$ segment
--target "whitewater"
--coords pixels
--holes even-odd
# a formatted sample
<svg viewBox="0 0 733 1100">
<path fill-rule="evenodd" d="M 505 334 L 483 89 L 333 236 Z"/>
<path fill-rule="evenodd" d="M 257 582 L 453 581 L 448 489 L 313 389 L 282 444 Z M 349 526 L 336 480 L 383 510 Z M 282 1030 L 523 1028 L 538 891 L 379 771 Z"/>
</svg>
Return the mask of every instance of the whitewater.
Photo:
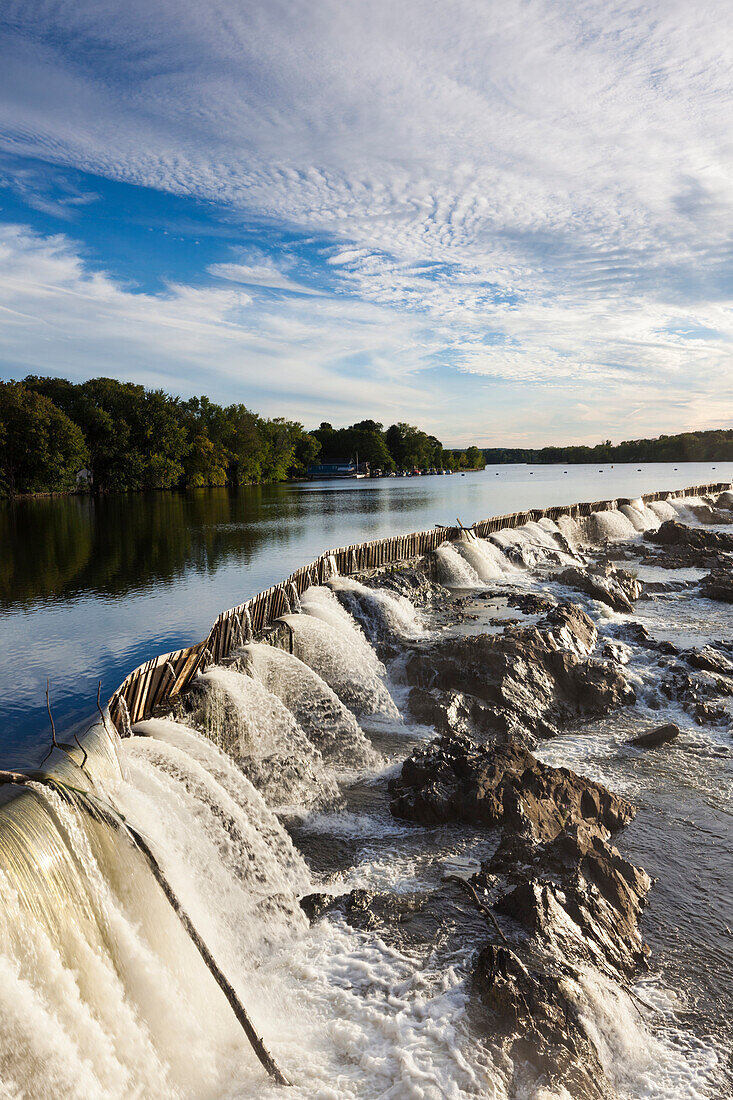
<svg viewBox="0 0 733 1100">
<path fill-rule="evenodd" d="M 412 705 L 406 665 L 437 641 L 500 631 L 510 621 L 532 626 L 540 613 L 527 597 L 578 603 L 598 630 L 597 652 L 614 642 L 637 698 L 634 705 L 579 725 L 571 723 L 533 749 L 540 760 L 601 782 L 635 802 L 639 814 L 617 841 L 624 855 L 658 878 L 642 928 L 652 947 L 649 971 L 627 986 L 596 969 L 579 970 L 566 992 L 591 1038 L 612 1095 L 627 1100 L 721 1098 L 730 1095 L 731 1034 L 723 1009 L 733 991 L 729 927 L 733 758 L 729 723 L 699 724 L 680 703 L 661 692 L 660 650 L 630 643 L 629 623 L 641 623 L 652 638 L 679 648 L 731 637 L 728 605 L 715 605 L 697 590 L 704 572 L 645 565 L 643 537 L 671 519 L 699 528 L 703 499 L 639 502 L 581 520 L 542 521 L 480 539 L 468 533 L 412 566 L 430 580 L 414 603 L 389 574 L 332 578 L 306 591 L 265 639 L 242 630 L 242 645 L 222 665 L 211 664 L 167 711 L 136 725 L 129 739 L 101 720 L 84 742 L 90 756 L 82 770 L 78 748 L 58 768 L 69 787 L 89 787 L 145 837 L 194 925 L 252 1017 L 259 1034 L 292 1083 L 285 1095 L 316 1100 L 460 1100 L 471 1097 L 583 1100 L 551 1078 L 520 1093 L 516 1073 L 482 1026 L 473 980 L 476 953 L 495 932 L 467 896 L 446 892 L 446 868 L 477 867 L 494 851 L 495 837 L 465 823 L 419 825 L 391 814 L 389 785 L 410 753 L 433 740 L 437 730 Z M 142 858 L 127 837 L 41 781 L 3 804 L 0 837 L 0 1098 L 52 1100 L 228 1100 L 274 1096 L 283 1090 L 267 1077 L 215 982 Z M 603 547 L 650 588 L 633 613 L 617 611 L 557 579 L 568 566 L 581 567 Z M 667 721 L 678 724 L 681 737 L 665 749 L 647 754 L 629 745 L 636 732 Z M 313 918 L 307 898 L 357 898 Z"/>
</svg>

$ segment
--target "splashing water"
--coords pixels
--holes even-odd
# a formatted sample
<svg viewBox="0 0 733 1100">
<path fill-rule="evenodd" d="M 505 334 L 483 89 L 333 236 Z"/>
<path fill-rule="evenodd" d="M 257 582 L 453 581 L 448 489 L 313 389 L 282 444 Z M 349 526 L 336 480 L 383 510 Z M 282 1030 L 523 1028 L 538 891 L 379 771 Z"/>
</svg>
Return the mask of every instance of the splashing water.
<svg viewBox="0 0 733 1100">
<path fill-rule="evenodd" d="M 463 589 L 480 588 L 482 584 L 481 579 L 475 568 L 462 556 L 452 544 L 444 543 L 435 550 L 435 556 L 438 569 L 439 580 L 449 588 Z"/>
<path fill-rule="evenodd" d="M 595 512 L 590 515 L 588 525 L 590 536 L 593 541 L 601 541 L 605 539 L 625 539 L 636 535 L 636 529 L 629 519 L 621 512 L 615 509 L 605 511 Z"/>
<path fill-rule="evenodd" d="M 325 761 L 353 768 L 367 765 L 375 766 L 380 758 L 371 747 L 356 719 L 328 684 L 311 668 L 295 656 L 273 646 L 255 642 L 242 650 L 249 672 L 289 709 L 299 725 L 321 753 Z"/>
<path fill-rule="evenodd" d="M 661 521 L 654 511 L 650 510 L 640 498 L 632 501 L 627 505 L 622 505 L 620 510 L 631 523 L 635 530 L 641 532 L 658 528 Z"/>
<path fill-rule="evenodd" d="M 518 570 L 495 545 L 482 538 L 461 538 L 456 544 L 456 548 L 477 575 L 482 582 L 506 581 L 509 577 L 516 576 Z"/>
<path fill-rule="evenodd" d="M 353 617 L 358 620 L 372 641 L 395 636 L 407 639 L 413 639 L 424 635 L 425 629 L 418 612 L 411 602 L 404 596 L 392 593 L 377 587 L 370 587 L 352 578 L 340 577 L 330 582 L 330 587 Z"/>
<path fill-rule="evenodd" d="M 269 692 L 259 681 L 232 668 L 213 666 L 197 678 L 184 703 L 194 709 L 175 714 L 181 721 L 196 728 L 239 763 L 270 806 L 281 808 L 315 803 L 328 804 L 339 798 L 336 785 L 327 772 L 320 752 L 310 741 L 293 716 L 277 696 Z"/>
<path fill-rule="evenodd" d="M 671 519 L 678 519 L 678 514 L 669 502 L 665 501 L 655 501 L 649 503 L 648 507 L 661 522 Z"/>
<path fill-rule="evenodd" d="M 311 614 L 312 602 L 308 601 L 307 614 L 284 617 L 292 631 L 295 656 L 308 665 L 325 681 L 348 708 L 358 715 L 380 715 L 399 720 L 399 712 L 383 680 L 385 669 L 362 633 L 345 610 L 341 609 L 335 597 L 329 592 L 330 598 L 342 614 L 347 617 L 351 625 L 345 629 L 328 606 L 326 616 Z"/>
</svg>

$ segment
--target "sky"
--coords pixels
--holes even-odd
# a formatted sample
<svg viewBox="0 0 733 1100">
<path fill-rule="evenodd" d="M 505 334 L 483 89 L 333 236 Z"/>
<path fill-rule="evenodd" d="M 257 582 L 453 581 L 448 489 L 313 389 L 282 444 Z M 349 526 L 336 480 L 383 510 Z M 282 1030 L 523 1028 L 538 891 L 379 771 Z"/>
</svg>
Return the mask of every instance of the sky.
<svg viewBox="0 0 733 1100">
<path fill-rule="evenodd" d="M 366 418 L 417 423 L 451 445 L 515 446 L 625 439 L 733 425 L 733 17 L 727 0 L 616 2 L 610 0 L 143 0 L 5 0 L 0 11 L 0 379 L 52 373 L 77 381 L 103 375 L 227 403 L 241 400 L 263 415 L 339 425 Z"/>
</svg>

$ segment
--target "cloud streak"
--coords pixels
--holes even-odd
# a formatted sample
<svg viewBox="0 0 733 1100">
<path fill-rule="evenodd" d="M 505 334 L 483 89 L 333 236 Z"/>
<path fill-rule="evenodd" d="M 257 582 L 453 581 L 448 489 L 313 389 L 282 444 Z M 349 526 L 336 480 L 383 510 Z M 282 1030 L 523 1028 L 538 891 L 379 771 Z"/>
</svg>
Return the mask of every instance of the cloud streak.
<svg viewBox="0 0 733 1100">
<path fill-rule="evenodd" d="M 206 286 L 174 286 L 153 302 L 88 271 L 71 245 L 16 237 L 18 263 L 66 264 L 80 302 L 104 298 L 112 331 L 122 313 L 137 318 L 118 369 L 155 357 L 160 375 L 197 368 L 242 386 L 255 385 L 263 360 L 278 365 L 272 389 L 318 406 L 374 409 L 374 376 L 389 382 L 392 392 L 375 400 L 406 415 L 418 401 L 432 427 L 455 438 L 471 423 L 480 439 L 493 442 L 507 419 L 495 411 L 495 384 L 512 386 L 517 420 L 528 424 L 538 404 L 593 405 L 607 414 L 539 428 L 558 435 L 624 434 L 624 409 L 643 408 L 650 431 L 717 424 L 731 394 L 733 147 L 729 134 L 733 62 L 724 3 L 582 1 L 567 8 L 546 0 L 453 0 L 452 4 L 281 0 L 260 4 L 131 1 L 127 4 L 62 0 L 52 5 L 9 4 L 2 63 L 13 90 L 0 101 L 4 149 L 115 179 L 216 203 L 274 230 L 312 234 L 325 243 L 313 271 L 294 270 L 286 247 L 276 258 L 239 256 L 208 267 Z M 104 339 L 80 308 L 76 336 L 67 329 L 59 351 Z M 44 313 L 39 290 L 30 304 L 52 347 L 59 319 Z M 450 386 L 472 400 L 470 413 L 443 399 Z M 22 355 L 12 327 L 3 344 Z"/>
</svg>

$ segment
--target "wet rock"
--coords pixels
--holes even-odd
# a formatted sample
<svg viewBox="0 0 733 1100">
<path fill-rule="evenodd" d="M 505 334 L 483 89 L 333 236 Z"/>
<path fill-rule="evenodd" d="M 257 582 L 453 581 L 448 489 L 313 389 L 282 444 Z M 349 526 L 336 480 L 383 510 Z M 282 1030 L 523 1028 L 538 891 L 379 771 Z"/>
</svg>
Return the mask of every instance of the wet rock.
<svg viewBox="0 0 733 1100">
<path fill-rule="evenodd" d="M 720 703 L 721 694 L 728 695 L 731 689 L 730 685 L 713 677 L 706 678 L 705 674 L 694 676 L 687 672 L 678 664 L 676 670 L 670 675 L 664 677 L 658 686 L 662 695 L 679 703 L 687 713 L 691 715 L 698 725 L 729 726 L 731 722 L 731 716 L 725 706 Z"/>
<path fill-rule="evenodd" d="M 666 520 L 657 530 L 645 532 L 643 537 L 646 541 L 663 546 L 681 546 L 709 552 L 733 551 L 733 535 L 688 526 L 676 520 Z"/>
<path fill-rule="evenodd" d="M 444 735 L 455 733 L 467 736 L 479 743 L 505 740 L 510 737 L 523 742 L 527 739 L 527 732 L 520 721 L 513 715 L 497 707 L 490 706 L 474 696 L 461 692 L 413 687 L 408 697 L 408 708 L 412 717 L 422 724 L 434 726 L 437 732 Z M 555 728 L 547 724 L 543 728 L 543 735 L 548 737 L 557 734 Z"/>
<path fill-rule="evenodd" d="M 480 747 L 465 737 L 454 735 L 439 738 L 418 750 L 404 762 L 400 776 L 389 784 L 393 797 L 390 807 L 392 814 L 425 824 L 459 821 L 489 827 L 503 824 L 519 832 L 529 830 L 537 839 L 552 839 L 571 824 L 585 823 L 589 829 L 602 827 L 612 832 L 627 823 L 635 815 L 633 806 L 601 785 L 565 769 L 556 769 L 541 763 L 527 750 L 515 744 Z"/>
<path fill-rule="evenodd" d="M 733 575 L 729 569 L 718 569 L 710 572 L 700 583 L 700 593 L 706 598 L 722 602 L 733 603 Z"/>
<path fill-rule="evenodd" d="M 669 723 L 645 732 L 631 739 L 629 743 L 634 746 L 645 748 L 655 748 L 671 742 L 679 737 L 680 733 L 679 727 L 673 723 Z"/>
<path fill-rule="evenodd" d="M 406 682 L 425 691 L 458 694 L 463 698 L 471 696 L 483 706 L 471 705 L 478 730 L 513 733 L 522 741 L 554 735 L 557 722 L 606 713 L 615 706 L 632 703 L 635 694 L 616 664 L 584 658 L 596 641 L 596 629 L 586 614 L 574 605 L 561 605 L 552 609 L 540 624 L 508 627 L 501 633 L 442 639 L 435 643 L 415 646 L 405 659 Z M 438 697 L 440 712 L 436 727 L 471 731 L 471 727 L 446 719 L 446 696 Z M 410 707 L 416 715 L 427 714 L 433 702 L 422 695 Z"/>
<path fill-rule="evenodd" d="M 510 593 L 507 599 L 507 604 L 512 607 L 516 608 L 526 614 L 545 614 L 557 606 L 558 601 L 553 597 L 547 595 L 530 592 Z"/>
<path fill-rule="evenodd" d="M 615 633 L 627 641 L 643 648 L 658 652 L 672 657 L 678 653 L 677 647 L 672 643 L 665 640 L 660 641 L 654 638 L 642 623 L 624 623 L 617 627 Z"/>
<path fill-rule="evenodd" d="M 733 675 L 733 661 L 718 649 L 711 645 L 707 645 L 699 649 L 693 649 L 682 654 L 683 659 L 693 668 L 721 675 Z"/>
<path fill-rule="evenodd" d="M 513 854 L 515 872 L 507 877 L 520 880 L 498 898 L 496 912 L 511 917 L 541 941 L 545 950 L 559 952 L 578 963 L 613 969 L 617 975 L 631 976 L 646 963 L 648 949 L 642 939 L 638 923 L 652 881 L 645 871 L 629 862 L 597 832 L 582 825 L 566 830 L 547 843 L 537 844 L 526 838 L 519 840 L 525 849 L 518 852 L 515 844 Z M 490 866 L 494 874 L 502 862 L 501 845 Z"/>
<path fill-rule="evenodd" d="M 695 505 L 691 504 L 687 506 L 700 523 L 711 525 L 727 524 L 732 522 L 732 517 L 728 512 L 707 504 Z"/>
<path fill-rule="evenodd" d="M 728 490 L 721 493 L 717 498 L 715 502 L 717 509 L 733 510 L 733 491 Z"/>
<path fill-rule="evenodd" d="M 479 998 L 483 1027 L 493 1044 L 498 1055 L 505 1057 L 511 1082 L 509 1091 L 512 1096 L 538 1096 L 541 1086 L 551 1094 L 560 1087 L 575 1100 L 610 1100 L 615 1094 L 608 1084 L 597 1052 L 586 1030 L 581 1013 L 566 991 L 566 976 L 559 967 L 555 973 L 550 966 L 527 966 L 510 948 L 490 944 L 479 954 L 474 973 L 474 986 Z"/>
<path fill-rule="evenodd" d="M 638 599 L 642 591 L 640 582 L 626 571 L 616 569 L 610 562 L 603 566 L 597 566 L 591 569 L 583 569 L 571 567 L 558 574 L 555 579 L 560 583 L 584 593 L 618 611 L 633 611 L 633 600 Z"/>
<path fill-rule="evenodd" d="M 381 588 L 405 597 L 416 606 L 425 606 L 451 600 L 451 594 L 449 590 L 430 577 L 426 571 L 417 565 L 408 564 L 360 575 L 359 579 L 367 586 Z"/>
<path fill-rule="evenodd" d="M 617 663 L 623 665 L 628 664 L 631 658 L 633 652 L 631 647 L 620 641 L 608 640 L 603 645 L 602 653 L 604 657 Z"/>
</svg>

